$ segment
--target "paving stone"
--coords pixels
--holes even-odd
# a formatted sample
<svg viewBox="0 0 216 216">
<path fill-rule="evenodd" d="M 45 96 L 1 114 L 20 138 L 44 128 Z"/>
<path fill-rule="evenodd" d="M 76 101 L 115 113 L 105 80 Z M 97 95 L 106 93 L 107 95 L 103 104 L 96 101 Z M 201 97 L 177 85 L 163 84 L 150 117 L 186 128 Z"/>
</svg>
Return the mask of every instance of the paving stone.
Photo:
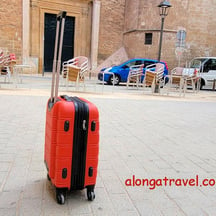
<svg viewBox="0 0 216 216">
<path fill-rule="evenodd" d="M 4 191 L 0 193 L 0 209 L 8 209 L 12 208 L 12 209 L 17 207 L 21 195 L 21 191 L 17 190 L 12 190 L 10 191 Z"/>
<path fill-rule="evenodd" d="M 128 194 L 112 194 L 110 197 L 112 203 L 117 214 L 124 212 L 125 212 L 126 215 L 127 213 L 128 212 L 136 212 L 136 209 L 133 203 L 128 196 Z"/>
<path fill-rule="evenodd" d="M 31 198 L 25 199 L 25 198 L 21 200 L 21 203 L 20 201 L 19 206 L 20 206 L 17 211 L 17 215 L 24 215 L 22 216 L 27 215 L 25 216 L 29 215 L 34 216 L 42 215 L 43 210 L 42 207 L 42 203 L 43 201 L 40 196 L 39 198 Z"/>
<path fill-rule="evenodd" d="M 79 198 L 81 197 L 73 196 L 72 197 L 73 193 L 70 197 L 69 196 L 67 201 L 69 214 L 70 215 L 79 215 L 92 214 L 91 203 L 88 202 L 90 201 L 87 201 L 85 196 L 84 195 L 82 199 Z"/>
<path fill-rule="evenodd" d="M 91 205 L 92 210 L 93 214 L 94 215 L 98 216 L 103 215 L 107 216 L 112 215 L 117 215 L 117 214 L 111 202 L 103 203 L 105 202 L 96 203 L 94 201 Z"/>
<path fill-rule="evenodd" d="M 185 216 L 185 214 L 182 210 L 177 207 L 173 207 L 175 208 L 169 208 L 163 209 L 161 210 L 162 214 L 162 215 L 167 216 Z"/>
<path fill-rule="evenodd" d="M 162 214 L 161 210 L 160 210 L 155 206 L 154 205 L 151 201 L 147 200 L 141 200 L 143 201 L 135 202 L 135 205 L 140 215 L 144 216 L 147 215 L 158 216 L 162 216 Z"/>
<path fill-rule="evenodd" d="M 205 212 L 209 215 L 207 216 L 214 216 L 216 211 L 216 207 L 214 206 L 210 207 L 205 208 Z"/>
<path fill-rule="evenodd" d="M 15 216 L 16 214 L 16 209 L 17 208 L 13 207 L 8 209 L 4 208 L 0 208 L 0 215 L 3 216 Z"/>
</svg>

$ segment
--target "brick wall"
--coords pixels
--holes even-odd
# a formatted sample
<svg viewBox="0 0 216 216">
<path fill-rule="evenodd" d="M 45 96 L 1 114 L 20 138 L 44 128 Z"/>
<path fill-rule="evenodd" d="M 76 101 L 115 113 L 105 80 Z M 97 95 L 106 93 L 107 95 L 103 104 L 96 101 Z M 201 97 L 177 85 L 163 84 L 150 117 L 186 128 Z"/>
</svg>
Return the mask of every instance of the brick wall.
<svg viewBox="0 0 216 216">
<path fill-rule="evenodd" d="M 99 50 L 98 55 L 99 65 L 103 60 L 107 59 L 107 58 L 121 47 L 122 47 L 123 38 L 124 22 L 124 18 L 125 0 L 101 0 L 101 5 L 100 22 L 99 43 Z"/>
<path fill-rule="evenodd" d="M 214 35 L 216 34 L 215 21 L 216 21 L 215 12 L 216 6 L 212 0 L 208 2 L 201 0 L 169 0 L 172 6 L 167 17 L 165 19 L 163 39 L 162 48 L 161 59 L 167 61 L 170 69 L 178 65 L 178 59 L 175 54 L 176 44 L 176 34 L 179 29 L 183 29 L 186 30 L 186 43 L 185 50 L 181 58 L 181 65 L 183 66 L 185 62 L 190 60 L 196 56 L 216 56 L 216 39 Z M 125 22 L 124 45 L 128 53 L 129 57 L 144 57 L 157 59 L 159 43 L 161 20 L 157 6 L 162 1 L 158 0 L 139 0 L 135 1 L 131 0 L 126 0 Z M 145 33 L 152 32 L 153 34 L 153 40 L 152 45 L 144 45 Z"/>
<path fill-rule="evenodd" d="M 15 53 L 18 60 L 20 60 L 22 55 L 22 0 L 9 0 L 11 1 L 5 0 L 1 0 L 0 15 L 0 36 L 1 34 L 0 41 L 0 47 L 4 52 Z"/>
</svg>

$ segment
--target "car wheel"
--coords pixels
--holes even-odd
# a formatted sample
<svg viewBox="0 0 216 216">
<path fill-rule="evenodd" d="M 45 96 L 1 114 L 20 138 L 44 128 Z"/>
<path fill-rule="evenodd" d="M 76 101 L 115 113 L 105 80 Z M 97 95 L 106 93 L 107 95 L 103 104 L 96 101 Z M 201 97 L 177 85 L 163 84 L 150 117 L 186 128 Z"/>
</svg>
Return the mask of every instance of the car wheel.
<svg viewBox="0 0 216 216">
<path fill-rule="evenodd" d="M 117 75 L 114 75 L 115 76 L 115 80 L 114 85 L 119 85 L 120 79 L 121 78 Z M 108 84 L 113 85 L 113 76 L 112 74 L 109 79 L 109 80 Z"/>
</svg>

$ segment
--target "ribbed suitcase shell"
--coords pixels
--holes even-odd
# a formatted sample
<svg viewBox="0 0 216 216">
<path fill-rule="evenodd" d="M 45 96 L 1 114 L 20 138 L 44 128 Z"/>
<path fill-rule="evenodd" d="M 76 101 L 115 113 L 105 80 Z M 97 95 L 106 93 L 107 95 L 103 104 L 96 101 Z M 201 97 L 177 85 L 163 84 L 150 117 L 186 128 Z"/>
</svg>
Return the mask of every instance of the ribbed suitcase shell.
<svg viewBox="0 0 216 216">
<path fill-rule="evenodd" d="M 85 99 L 74 97 L 69 101 L 59 96 L 57 101 L 54 105 L 49 100 L 47 104 L 45 136 L 45 147 L 44 158 L 49 177 L 56 188 L 67 188 L 68 190 L 77 189 L 82 189 L 89 186 L 94 186 L 96 182 L 99 147 L 99 115 L 97 107 L 93 104 Z"/>
</svg>

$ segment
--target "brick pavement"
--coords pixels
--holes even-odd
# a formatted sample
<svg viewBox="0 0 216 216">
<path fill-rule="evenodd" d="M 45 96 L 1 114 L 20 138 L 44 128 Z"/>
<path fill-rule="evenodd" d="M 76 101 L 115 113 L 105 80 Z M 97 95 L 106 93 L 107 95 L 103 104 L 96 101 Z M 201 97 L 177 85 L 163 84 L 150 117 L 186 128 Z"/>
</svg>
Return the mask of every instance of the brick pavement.
<svg viewBox="0 0 216 216">
<path fill-rule="evenodd" d="M 56 203 L 54 189 L 47 180 L 45 167 L 43 162 L 45 107 L 49 93 L 45 90 L 32 90 L 28 91 L 19 89 L 5 90 L 0 89 L 0 216 L 31 215 L 78 215 L 82 216 L 93 215 L 153 215 L 158 216 L 189 215 L 216 215 L 216 187 L 191 187 L 163 186 L 151 191 L 147 186 L 125 187 L 125 180 L 134 175 L 138 178 L 158 179 L 166 176 L 170 178 L 194 178 L 198 174 L 200 179 L 208 178 L 216 179 L 216 131 L 215 122 L 216 118 L 215 95 L 211 92 L 203 94 L 195 100 L 186 98 L 155 97 L 143 95 L 109 94 L 101 95 L 76 93 L 90 100 L 98 106 L 100 113 L 100 141 L 99 170 L 95 192 L 97 198 L 92 202 L 86 201 L 85 191 L 76 191 L 68 195 L 65 205 L 61 206 Z"/>
</svg>

